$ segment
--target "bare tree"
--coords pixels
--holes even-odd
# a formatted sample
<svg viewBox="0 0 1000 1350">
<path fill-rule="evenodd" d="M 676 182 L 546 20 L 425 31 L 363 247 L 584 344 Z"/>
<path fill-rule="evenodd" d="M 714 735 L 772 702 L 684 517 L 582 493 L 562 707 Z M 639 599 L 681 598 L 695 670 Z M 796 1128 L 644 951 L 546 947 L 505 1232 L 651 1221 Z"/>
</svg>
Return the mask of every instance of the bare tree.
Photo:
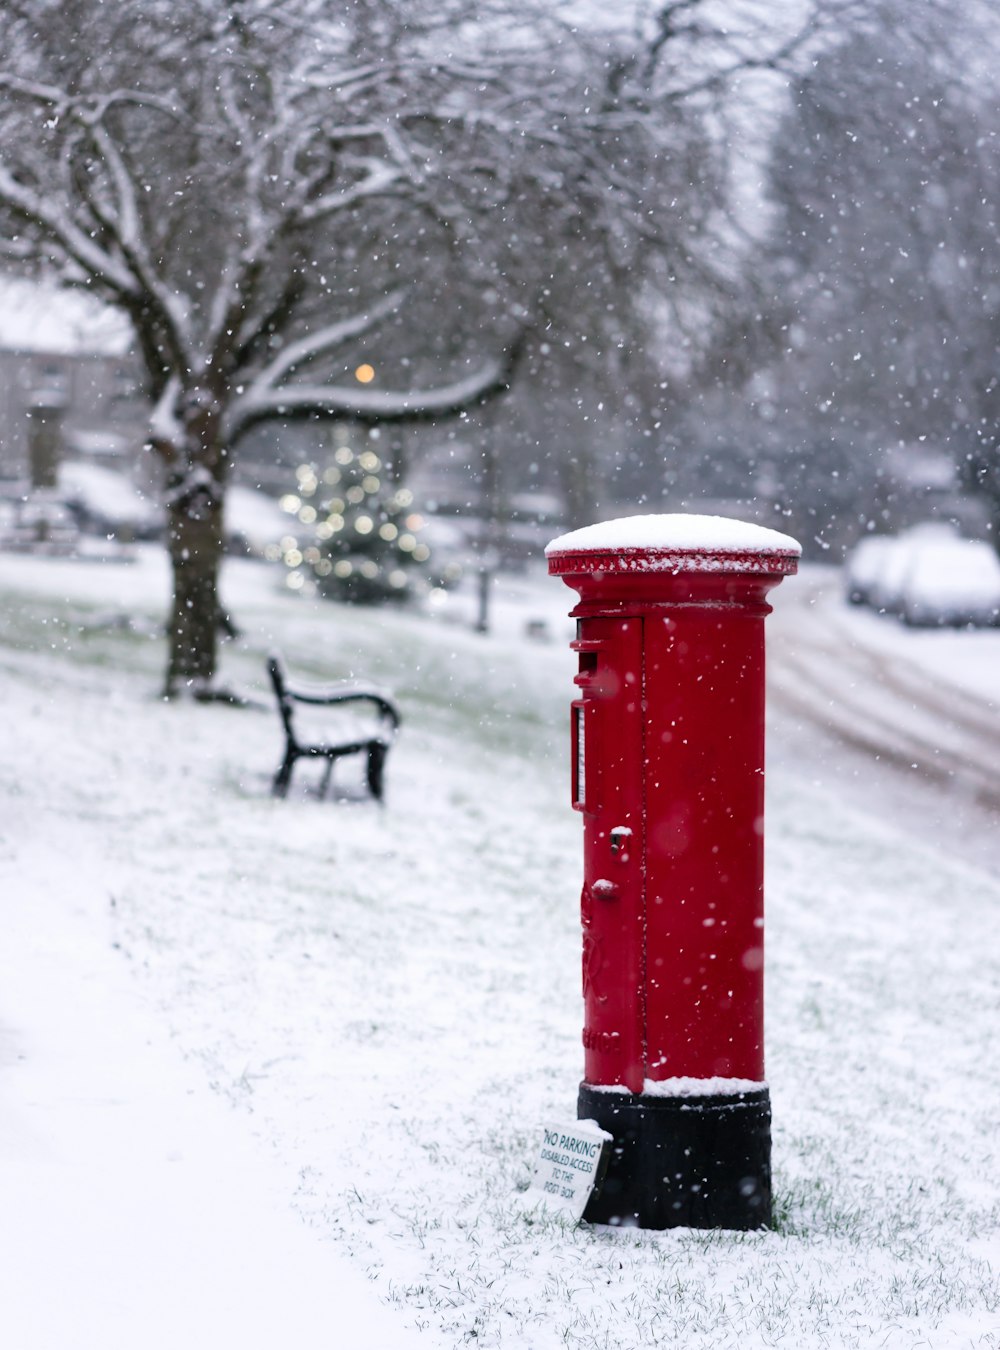
<svg viewBox="0 0 1000 1350">
<path fill-rule="evenodd" d="M 154 406 L 149 444 L 166 465 L 169 545 L 174 581 L 166 690 L 205 692 L 214 680 L 224 489 L 238 441 L 250 427 L 267 419 L 332 416 L 374 421 L 450 416 L 508 387 L 519 350 L 585 326 L 596 366 L 635 340 L 652 292 L 680 316 L 691 295 L 705 299 L 722 277 L 704 243 L 722 191 L 722 175 L 709 127 L 713 103 L 732 71 L 781 61 L 793 42 L 722 23 L 709 0 L 629 6 L 604 28 L 580 28 L 577 4 L 522 0 L 357 0 L 334 11 L 322 0 L 8 0 L 0 14 L 0 232 L 8 258 L 49 269 L 123 311 L 132 323 Z M 376 331 L 386 353 L 408 352 L 395 388 L 355 381 L 350 353 Z"/>
</svg>

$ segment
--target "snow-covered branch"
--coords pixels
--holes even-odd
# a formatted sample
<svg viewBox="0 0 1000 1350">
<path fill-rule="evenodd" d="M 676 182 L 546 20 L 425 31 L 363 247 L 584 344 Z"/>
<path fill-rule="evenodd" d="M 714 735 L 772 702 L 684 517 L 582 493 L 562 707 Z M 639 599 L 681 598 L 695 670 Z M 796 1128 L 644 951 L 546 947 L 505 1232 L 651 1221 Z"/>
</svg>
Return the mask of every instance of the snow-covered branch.
<svg viewBox="0 0 1000 1350">
<path fill-rule="evenodd" d="M 39 82 L 18 77 L 8 72 L 0 71 L 0 89 L 4 89 L 17 96 L 36 102 L 49 105 L 59 111 L 69 104 L 69 96 L 65 90 Z"/>
<path fill-rule="evenodd" d="M 369 157 L 356 165 L 365 169 L 365 176 L 350 186 L 323 196 L 305 206 L 300 214 L 304 224 L 314 223 L 354 206 L 365 199 L 386 194 L 397 187 L 404 178 L 400 168 L 383 160 Z"/>
<path fill-rule="evenodd" d="M 151 413 L 149 425 L 150 439 L 159 454 L 166 460 L 173 460 L 178 456 L 184 435 L 183 427 L 177 414 L 177 404 L 181 389 L 180 376 L 174 375 L 167 382 Z"/>
<path fill-rule="evenodd" d="M 103 122 L 111 109 L 124 104 L 152 108 L 176 118 L 180 115 L 176 104 L 169 99 L 138 90 L 119 88 L 96 95 L 74 95 L 63 87 L 26 79 L 12 74 L 8 71 L 0 71 L 0 88 L 31 101 L 52 106 L 57 116 L 72 111 L 79 121 L 92 125 Z"/>
<path fill-rule="evenodd" d="M 22 98 L 51 107 L 53 128 L 61 123 L 68 129 L 60 140 L 58 163 L 62 181 L 43 190 L 27 186 L 0 160 L 0 202 L 33 224 L 46 238 L 131 311 L 141 302 L 157 313 L 159 327 L 178 364 L 189 356 L 184 310 L 176 294 L 164 285 L 148 253 L 135 180 L 103 118 L 112 107 L 125 103 L 163 108 L 163 100 L 119 90 L 94 98 L 74 96 L 59 87 L 17 79 L 3 73 L 0 84 Z"/>
<path fill-rule="evenodd" d="M 190 355 L 190 336 L 183 307 L 174 293 L 163 283 L 150 257 L 139 211 L 134 179 L 129 172 L 114 140 L 104 125 L 96 124 L 91 128 L 91 136 L 115 187 L 115 210 L 113 216 L 106 216 L 102 222 L 114 237 L 130 271 L 157 310 L 162 325 L 178 361 L 187 360 Z"/>
<path fill-rule="evenodd" d="M 272 418 L 290 419 L 308 416 L 348 417 L 364 422 L 417 421 L 454 415 L 508 388 L 515 354 L 509 351 L 505 356 L 485 362 L 475 373 L 445 385 L 409 391 L 383 391 L 360 387 L 294 384 L 275 389 L 257 388 L 240 399 L 230 408 L 227 430 L 233 440 L 255 423 Z"/>
<path fill-rule="evenodd" d="M 388 294 L 370 306 L 367 311 L 344 320 L 321 328 L 297 341 L 287 343 L 276 357 L 260 373 L 254 383 L 254 391 L 272 388 L 295 369 L 333 351 L 347 342 L 368 332 L 380 321 L 398 308 L 404 292 L 397 290 Z"/>
<path fill-rule="evenodd" d="M 0 205 L 5 205 L 38 227 L 65 250 L 66 254 L 89 273 L 98 277 L 120 296 L 134 296 L 139 293 L 135 279 L 123 264 L 75 224 L 69 212 L 51 197 L 29 189 L 19 182 L 0 160 Z"/>
</svg>

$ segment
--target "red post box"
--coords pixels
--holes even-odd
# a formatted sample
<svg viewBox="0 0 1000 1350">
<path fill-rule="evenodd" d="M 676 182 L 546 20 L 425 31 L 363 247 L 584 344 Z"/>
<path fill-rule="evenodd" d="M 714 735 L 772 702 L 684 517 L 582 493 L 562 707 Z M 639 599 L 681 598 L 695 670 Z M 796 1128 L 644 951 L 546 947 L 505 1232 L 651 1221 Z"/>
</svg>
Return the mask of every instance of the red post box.
<svg viewBox="0 0 1000 1350">
<path fill-rule="evenodd" d="M 560 537 L 547 547 L 548 570 L 580 594 L 576 608 L 579 697 L 572 704 L 572 798 L 584 824 L 583 969 L 585 1071 L 578 1104 L 578 1116 L 597 1120 L 615 1139 L 606 1181 L 585 1212 L 586 1220 L 661 1228 L 680 1226 L 750 1229 L 770 1222 L 770 1105 L 763 1056 L 763 916 L 764 620 L 769 590 L 797 568 L 797 541 L 773 530 L 717 517 L 664 515 L 605 522 Z"/>
</svg>

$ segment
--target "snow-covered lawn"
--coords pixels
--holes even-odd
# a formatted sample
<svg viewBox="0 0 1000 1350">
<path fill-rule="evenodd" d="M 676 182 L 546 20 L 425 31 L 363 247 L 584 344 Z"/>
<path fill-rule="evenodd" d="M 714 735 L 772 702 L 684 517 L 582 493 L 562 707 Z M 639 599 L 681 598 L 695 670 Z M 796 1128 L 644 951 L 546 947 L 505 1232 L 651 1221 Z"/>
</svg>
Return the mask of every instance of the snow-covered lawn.
<svg viewBox="0 0 1000 1350">
<path fill-rule="evenodd" d="M 996 1050 L 1000 994 L 999 879 L 856 809 L 807 751 L 771 766 L 768 828 L 768 1074 L 773 1098 L 776 1231 L 745 1234 L 590 1229 L 527 1214 L 519 1200 L 541 1121 L 573 1117 L 580 1068 L 579 823 L 567 804 L 566 734 L 574 664 L 564 642 L 571 593 L 557 582 L 509 584 L 492 637 L 415 615 L 357 610 L 290 597 L 263 564 L 229 563 L 225 595 L 246 635 L 224 655 L 226 677 L 262 707 L 166 706 L 156 698 L 166 577 L 159 553 L 143 549 L 134 567 L 0 558 L 3 754 L 0 760 L 0 1284 L 0 1344 L 12 1350 L 346 1345 L 621 1350 L 643 1347 L 983 1347 L 1000 1345 L 1000 1070 Z M 264 654 L 275 645 L 300 675 L 374 677 L 397 693 L 405 722 L 388 764 L 388 804 L 319 801 L 307 791 L 308 766 L 285 803 L 267 795 L 281 740 L 264 681 Z M 552 642 L 529 640 L 525 620 L 546 619 Z M 128 628 L 101 622 L 115 612 L 145 620 Z"/>
</svg>

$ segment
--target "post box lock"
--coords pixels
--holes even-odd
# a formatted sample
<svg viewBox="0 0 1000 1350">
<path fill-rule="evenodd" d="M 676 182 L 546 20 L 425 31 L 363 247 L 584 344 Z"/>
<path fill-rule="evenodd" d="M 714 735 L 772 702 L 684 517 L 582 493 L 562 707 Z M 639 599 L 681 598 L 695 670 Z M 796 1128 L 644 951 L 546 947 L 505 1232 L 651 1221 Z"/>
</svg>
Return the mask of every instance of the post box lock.
<svg viewBox="0 0 1000 1350">
<path fill-rule="evenodd" d="M 616 826 L 611 829 L 610 834 L 610 846 L 612 855 L 618 857 L 623 855 L 628 846 L 628 842 L 632 835 L 631 828 L 624 826 Z"/>
</svg>

